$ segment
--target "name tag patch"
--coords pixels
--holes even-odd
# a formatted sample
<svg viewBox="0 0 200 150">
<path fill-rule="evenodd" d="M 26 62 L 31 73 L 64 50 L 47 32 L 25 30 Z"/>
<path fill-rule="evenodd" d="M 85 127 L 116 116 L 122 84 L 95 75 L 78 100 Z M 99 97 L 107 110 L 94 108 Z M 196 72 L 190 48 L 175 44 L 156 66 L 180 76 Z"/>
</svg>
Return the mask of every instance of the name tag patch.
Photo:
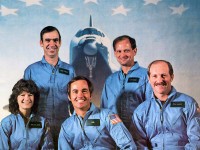
<svg viewBox="0 0 200 150">
<path fill-rule="evenodd" d="M 170 108 L 171 107 L 185 107 L 185 102 L 181 101 L 177 102 L 171 102 Z"/>
<path fill-rule="evenodd" d="M 29 128 L 42 128 L 42 123 L 40 122 L 30 122 L 29 124 Z"/>
<path fill-rule="evenodd" d="M 138 83 L 139 82 L 139 78 L 137 77 L 131 77 L 128 79 L 128 83 L 133 82 Z"/>
<path fill-rule="evenodd" d="M 86 122 L 86 126 L 100 126 L 100 119 L 88 119 Z"/>
<path fill-rule="evenodd" d="M 69 70 L 61 68 L 59 68 L 59 73 L 69 75 Z"/>
</svg>

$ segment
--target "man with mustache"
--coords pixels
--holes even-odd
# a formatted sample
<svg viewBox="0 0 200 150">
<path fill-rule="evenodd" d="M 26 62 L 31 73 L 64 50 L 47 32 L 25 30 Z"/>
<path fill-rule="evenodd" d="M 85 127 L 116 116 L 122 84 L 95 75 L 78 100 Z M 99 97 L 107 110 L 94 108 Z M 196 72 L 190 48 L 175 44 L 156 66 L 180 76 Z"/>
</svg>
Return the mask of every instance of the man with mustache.
<svg viewBox="0 0 200 150">
<path fill-rule="evenodd" d="M 196 101 L 191 97 L 185 94 L 176 91 L 176 90 L 171 84 L 174 78 L 174 75 L 172 65 L 168 61 L 162 60 L 154 60 L 148 67 L 148 77 L 153 90 L 152 98 L 144 102 L 140 105 L 138 107 L 135 111 L 132 118 L 133 122 L 134 130 L 132 131 L 138 137 L 134 137 L 137 142 L 138 149 L 156 149 L 163 150 L 161 149 L 179 150 L 183 150 L 187 149 L 198 150 L 200 149 L 200 118 L 199 107 Z"/>
<path fill-rule="evenodd" d="M 112 113 L 109 109 L 100 109 L 96 107 L 93 103 L 91 103 L 92 98 L 93 86 L 91 82 L 86 78 L 82 76 L 77 76 L 70 81 L 68 85 L 67 91 L 71 102 L 74 108 L 74 114 L 69 118 L 62 124 L 61 129 L 59 136 L 59 142 L 58 144 L 59 150 L 101 150 L 112 150 L 116 148 L 116 144 L 120 149 L 127 150 L 136 150 L 136 146 L 133 140 L 131 135 L 117 115 Z"/>
<path fill-rule="evenodd" d="M 70 65 L 62 61 L 61 60 L 58 55 L 61 44 L 61 37 L 60 33 L 57 28 L 52 26 L 44 27 L 40 33 L 40 45 L 43 49 L 44 55 L 41 61 L 36 62 L 32 64 L 27 67 L 24 73 L 24 79 L 32 79 L 36 83 L 39 88 L 40 92 L 40 97 L 38 110 L 38 114 L 48 119 L 49 121 L 53 138 L 55 147 L 57 150 L 57 142 L 60 129 L 61 125 L 65 119 L 69 117 L 68 104 L 69 103 L 68 96 L 66 92 L 67 85 L 70 80 L 75 76 L 74 68 Z"/>
</svg>

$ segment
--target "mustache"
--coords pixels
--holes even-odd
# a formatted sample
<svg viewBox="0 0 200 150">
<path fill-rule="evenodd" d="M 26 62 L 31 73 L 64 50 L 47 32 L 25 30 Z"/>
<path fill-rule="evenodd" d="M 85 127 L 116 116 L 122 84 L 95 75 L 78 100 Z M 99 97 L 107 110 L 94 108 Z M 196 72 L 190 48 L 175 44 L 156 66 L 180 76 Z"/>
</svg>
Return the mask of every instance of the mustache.
<svg viewBox="0 0 200 150">
<path fill-rule="evenodd" d="M 159 85 L 166 86 L 168 84 L 164 81 L 162 82 L 157 83 L 153 84 L 156 86 Z"/>
</svg>

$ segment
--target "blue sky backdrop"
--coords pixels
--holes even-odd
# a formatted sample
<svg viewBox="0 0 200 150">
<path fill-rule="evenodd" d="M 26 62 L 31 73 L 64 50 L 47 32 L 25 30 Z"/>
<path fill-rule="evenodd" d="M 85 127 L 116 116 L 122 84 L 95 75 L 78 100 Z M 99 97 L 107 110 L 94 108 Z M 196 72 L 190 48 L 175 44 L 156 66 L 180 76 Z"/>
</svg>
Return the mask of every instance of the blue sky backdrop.
<svg viewBox="0 0 200 150">
<path fill-rule="evenodd" d="M 43 54 L 43 51 L 39 44 L 40 36 L 40 31 L 46 26 L 51 25 L 55 26 L 60 30 L 62 38 L 62 45 L 60 51 L 60 58 L 64 61 L 69 62 L 69 48 L 70 42 L 78 30 L 89 26 L 89 16 L 92 15 L 93 21 L 93 26 L 99 29 L 107 35 L 111 42 L 119 35 L 127 34 L 135 38 L 137 42 L 138 52 L 135 58 L 141 66 L 147 67 L 150 62 L 156 59 L 165 59 L 171 62 L 175 71 L 175 77 L 173 84 L 177 90 L 188 94 L 196 99 L 200 105 L 200 94 L 199 90 L 200 76 L 200 51 L 200 10 L 200 0 L 0 0 L 0 49 L 1 53 L 0 58 L 1 63 L 0 68 L 1 72 L 0 77 L 0 95 L 1 99 L 0 108 L 0 120 L 9 113 L 2 109 L 7 103 L 13 86 L 19 79 L 23 77 L 23 70 L 30 64 L 41 59 Z M 111 67 L 115 70 L 120 67 L 113 56 L 112 47 L 109 51 L 109 59 Z"/>
</svg>

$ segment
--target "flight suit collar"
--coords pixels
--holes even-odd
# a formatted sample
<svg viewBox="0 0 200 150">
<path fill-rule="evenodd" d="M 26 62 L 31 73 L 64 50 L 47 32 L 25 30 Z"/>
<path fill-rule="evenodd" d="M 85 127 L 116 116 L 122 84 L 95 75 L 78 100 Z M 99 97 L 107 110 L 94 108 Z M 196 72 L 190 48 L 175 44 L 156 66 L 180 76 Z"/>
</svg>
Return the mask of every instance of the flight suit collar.
<svg viewBox="0 0 200 150">
<path fill-rule="evenodd" d="M 45 64 L 49 64 L 45 59 L 43 55 L 41 62 Z M 61 63 L 61 59 L 59 57 L 58 60 L 57 66 L 59 66 Z"/>
<path fill-rule="evenodd" d="M 134 64 L 128 72 L 131 72 L 139 68 L 139 64 L 136 60 L 134 63 Z M 122 68 L 120 68 L 120 72 L 123 74 Z"/>
</svg>

